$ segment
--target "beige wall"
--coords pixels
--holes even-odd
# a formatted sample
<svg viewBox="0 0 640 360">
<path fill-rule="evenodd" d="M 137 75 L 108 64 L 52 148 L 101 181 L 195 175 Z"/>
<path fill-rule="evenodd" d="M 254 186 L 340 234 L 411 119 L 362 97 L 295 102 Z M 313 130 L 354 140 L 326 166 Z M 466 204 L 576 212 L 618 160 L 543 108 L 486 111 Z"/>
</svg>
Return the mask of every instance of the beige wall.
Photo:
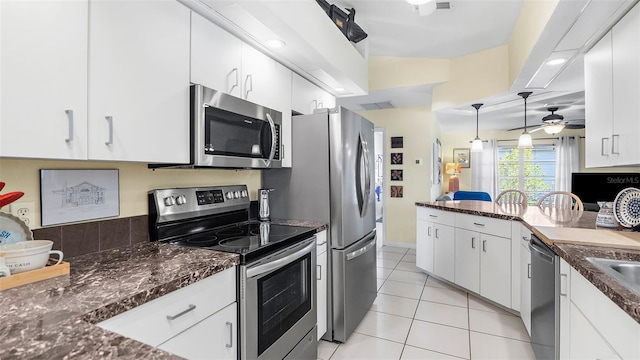
<svg viewBox="0 0 640 360">
<path fill-rule="evenodd" d="M 26 194 L 16 202 L 33 201 L 36 205 L 36 228 L 40 228 L 40 206 L 39 169 L 119 169 L 120 201 L 120 218 L 148 214 L 147 192 L 151 189 L 190 186 L 204 186 L 238 184 L 246 184 L 249 189 L 251 199 L 256 200 L 259 187 L 261 183 L 259 170 L 220 170 L 204 169 L 200 170 L 168 169 L 149 170 L 146 164 L 117 162 L 67 161 L 16 159 L 0 158 L 0 181 L 7 183 L 1 194 L 13 191 L 21 191 Z M 5 213 L 9 209 L 2 208 Z"/>
<path fill-rule="evenodd" d="M 415 86 L 427 84 L 438 84 L 449 80 L 450 60 L 438 59 L 414 58 L 405 58 L 391 57 L 373 56 L 369 58 L 369 77 L 370 91 L 384 89 Z"/>
<path fill-rule="evenodd" d="M 413 108 L 390 109 L 359 112 L 365 117 L 374 123 L 376 128 L 385 128 L 385 150 L 384 196 L 386 204 L 384 216 L 386 227 L 385 241 L 415 244 L 416 214 L 415 201 L 430 201 L 431 184 L 430 179 L 430 163 L 432 140 L 431 140 L 438 128 L 434 121 L 429 107 L 417 107 Z M 391 152 L 403 152 L 403 165 L 390 165 L 390 156 Z M 390 197 L 390 185 L 403 185 L 403 198 L 394 198 Z M 390 137 L 402 136 L 404 141 L 404 147 L 400 149 L 390 147 Z M 390 181 L 390 169 L 403 169 L 403 181 Z M 422 159 L 422 165 L 415 165 L 416 159 Z"/>
</svg>

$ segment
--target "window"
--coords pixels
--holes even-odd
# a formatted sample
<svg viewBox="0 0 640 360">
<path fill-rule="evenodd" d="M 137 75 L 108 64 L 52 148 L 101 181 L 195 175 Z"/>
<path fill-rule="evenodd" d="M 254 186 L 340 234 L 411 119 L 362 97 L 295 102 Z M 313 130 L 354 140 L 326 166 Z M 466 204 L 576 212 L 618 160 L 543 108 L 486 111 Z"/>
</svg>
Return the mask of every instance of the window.
<svg viewBox="0 0 640 360">
<path fill-rule="evenodd" d="M 540 197 L 547 192 L 555 190 L 555 147 L 552 145 L 538 145 L 533 148 L 527 149 L 520 149 L 514 146 L 503 147 L 499 147 L 498 152 L 498 167 L 499 191 L 510 189 L 518 189 L 526 193 L 529 205 L 535 205 Z"/>
</svg>

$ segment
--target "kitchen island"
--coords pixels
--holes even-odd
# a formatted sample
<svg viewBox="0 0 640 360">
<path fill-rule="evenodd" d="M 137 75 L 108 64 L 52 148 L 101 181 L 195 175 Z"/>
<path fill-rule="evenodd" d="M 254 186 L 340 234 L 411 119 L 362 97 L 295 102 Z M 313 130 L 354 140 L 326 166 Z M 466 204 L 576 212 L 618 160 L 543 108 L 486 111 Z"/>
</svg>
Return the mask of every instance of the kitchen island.
<svg viewBox="0 0 640 360">
<path fill-rule="evenodd" d="M 130 247 L 110 250 L 67 259 L 71 267 L 70 274 L 6 290 L 0 291 L 0 359 L 37 359 L 78 358 L 82 359 L 113 358 L 135 359 L 148 358 L 177 358 L 163 351 L 98 327 L 97 323 L 230 268 L 240 263 L 238 255 L 182 246 L 156 243 L 145 243 Z"/>
<path fill-rule="evenodd" d="M 415 202 L 415 206 L 499 219 L 519 221 L 541 239 L 557 254 L 636 321 L 640 324 L 640 297 L 615 281 L 587 260 L 588 256 L 611 259 L 620 259 L 640 261 L 640 232 L 631 232 L 626 229 L 613 229 L 596 227 L 597 212 L 570 212 L 548 213 L 535 206 L 501 205 L 491 202 L 467 200 L 458 201 Z"/>
</svg>

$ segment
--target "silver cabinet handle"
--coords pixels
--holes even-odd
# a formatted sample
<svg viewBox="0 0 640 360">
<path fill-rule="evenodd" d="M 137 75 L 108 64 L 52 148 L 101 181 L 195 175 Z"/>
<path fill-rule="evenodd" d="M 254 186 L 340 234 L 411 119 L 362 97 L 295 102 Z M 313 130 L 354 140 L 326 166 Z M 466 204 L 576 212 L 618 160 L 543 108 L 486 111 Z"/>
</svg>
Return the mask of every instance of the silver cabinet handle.
<svg viewBox="0 0 640 360">
<path fill-rule="evenodd" d="M 483 240 L 482 243 L 482 251 L 485 252 L 486 252 L 486 244 L 487 240 Z"/>
<path fill-rule="evenodd" d="M 606 150 L 607 146 L 605 146 L 605 141 L 608 141 L 608 138 L 601 138 L 601 155 L 603 156 L 607 156 L 610 154 L 606 153 L 605 152 L 605 148 Z"/>
<path fill-rule="evenodd" d="M 318 108 L 323 108 L 323 103 L 321 102 L 318 103 Z"/>
<path fill-rule="evenodd" d="M 283 160 L 285 159 L 285 146 L 283 143 L 281 146 L 281 153 L 280 157 L 282 161 Z"/>
<path fill-rule="evenodd" d="M 229 88 L 229 93 L 231 93 L 233 89 L 239 85 L 239 73 L 238 68 L 233 68 L 231 72 L 232 73 L 236 72 L 235 73 L 235 84 Z"/>
<path fill-rule="evenodd" d="M 568 280 L 567 274 L 562 274 L 561 272 L 560 277 L 560 295 L 566 297 L 567 295 L 567 278 Z"/>
<path fill-rule="evenodd" d="M 475 248 L 475 237 L 472 237 L 471 240 L 471 245 L 474 250 Z"/>
<path fill-rule="evenodd" d="M 106 141 L 105 144 L 108 145 L 112 145 L 113 143 L 113 120 L 112 116 L 105 116 L 106 121 L 109 123 L 109 135 L 107 143 Z"/>
<path fill-rule="evenodd" d="M 194 310 L 196 307 L 196 305 L 190 304 L 187 309 L 175 315 L 168 315 L 166 316 L 168 320 L 174 320 L 184 315 L 189 312 Z"/>
<path fill-rule="evenodd" d="M 428 227 L 428 236 L 429 236 L 433 235 L 431 233 L 431 227 Z"/>
<path fill-rule="evenodd" d="M 225 325 L 229 327 L 229 343 L 225 345 L 227 349 L 228 348 L 232 348 L 233 346 L 233 323 L 227 321 Z"/>
<path fill-rule="evenodd" d="M 318 109 L 318 101 L 316 100 L 312 100 L 313 104 L 313 109 Z"/>
<path fill-rule="evenodd" d="M 245 79 L 244 85 L 245 91 L 245 99 L 248 99 L 248 94 L 253 90 L 252 87 L 252 76 L 250 73 Z M 249 87 L 247 87 L 247 82 L 249 82 Z"/>
<path fill-rule="evenodd" d="M 435 230 L 435 237 L 438 238 L 439 238 L 439 230 L 437 227 Z"/>
<path fill-rule="evenodd" d="M 68 143 L 72 141 L 73 141 L 73 135 L 74 131 L 73 126 L 74 125 L 73 120 L 73 110 L 65 110 L 66 115 L 67 113 L 68 123 L 68 138 L 64 141 Z"/>
<path fill-rule="evenodd" d="M 613 134 L 611 144 L 612 142 L 611 150 L 611 154 L 619 155 L 619 151 L 617 148 L 616 144 L 618 143 L 616 140 L 617 137 L 619 140 L 620 135 L 618 134 Z"/>
<path fill-rule="evenodd" d="M 317 280 L 322 280 L 321 275 L 322 266 L 319 263 L 317 266 L 317 270 L 316 274 L 317 276 Z"/>
<path fill-rule="evenodd" d="M 474 222 L 474 225 L 484 227 L 485 225 L 486 224 L 478 223 Z"/>
<path fill-rule="evenodd" d="M 527 276 L 530 280 L 531 278 L 531 265 L 529 262 L 527 270 Z"/>
</svg>

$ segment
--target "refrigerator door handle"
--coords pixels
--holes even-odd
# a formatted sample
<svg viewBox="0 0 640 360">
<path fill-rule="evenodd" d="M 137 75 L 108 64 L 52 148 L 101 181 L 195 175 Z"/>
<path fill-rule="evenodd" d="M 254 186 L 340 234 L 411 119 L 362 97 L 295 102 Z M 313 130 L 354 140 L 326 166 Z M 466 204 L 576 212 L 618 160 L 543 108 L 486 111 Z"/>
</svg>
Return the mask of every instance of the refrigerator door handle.
<svg viewBox="0 0 640 360">
<path fill-rule="evenodd" d="M 346 260 L 348 261 L 358 257 L 362 255 L 370 250 L 376 246 L 376 244 L 375 233 L 367 237 L 369 238 L 373 237 L 374 238 L 370 241 L 364 246 L 354 251 L 347 254 L 346 255 Z"/>
<path fill-rule="evenodd" d="M 358 164 L 356 174 L 356 186 L 357 198 L 361 217 L 365 216 L 368 206 L 369 198 L 371 194 L 370 188 L 371 184 L 371 176 L 369 170 L 369 151 L 361 133 L 360 133 L 358 137 L 357 164 Z"/>
<path fill-rule="evenodd" d="M 364 168 L 365 176 L 365 182 L 363 191 L 364 193 L 363 198 L 363 202 L 362 217 L 366 214 L 368 208 L 369 200 L 371 193 L 370 189 L 371 185 L 371 181 L 370 164 L 369 157 L 370 153 L 366 142 L 361 136 L 361 142 L 363 150 L 364 163 L 365 169 Z"/>
</svg>

